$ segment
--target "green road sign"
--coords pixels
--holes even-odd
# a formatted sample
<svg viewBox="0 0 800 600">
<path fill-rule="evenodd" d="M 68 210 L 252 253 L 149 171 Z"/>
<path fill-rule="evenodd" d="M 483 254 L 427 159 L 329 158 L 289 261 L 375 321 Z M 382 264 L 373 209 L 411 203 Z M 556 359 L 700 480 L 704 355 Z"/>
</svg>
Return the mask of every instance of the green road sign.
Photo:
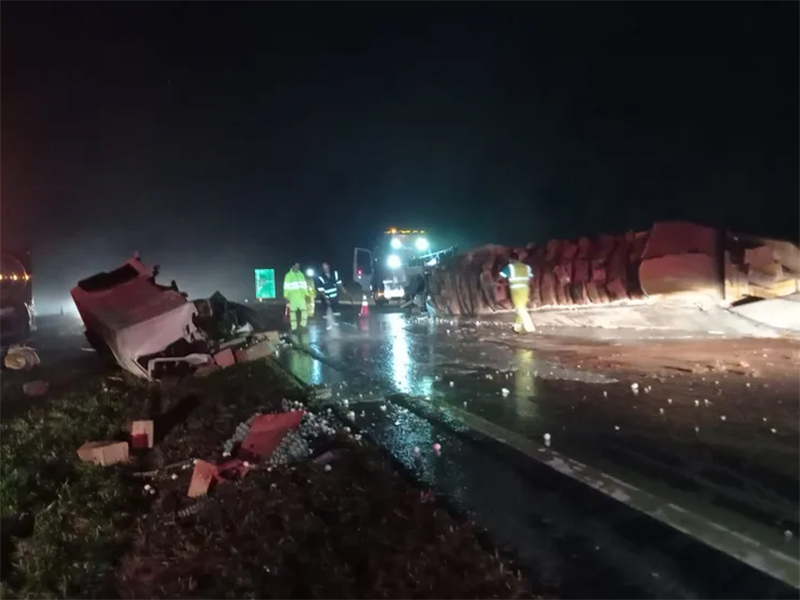
<svg viewBox="0 0 800 600">
<path fill-rule="evenodd" d="M 255 269 L 255 276 L 256 298 L 259 300 L 276 298 L 276 290 L 274 269 Z"/>
</svg>

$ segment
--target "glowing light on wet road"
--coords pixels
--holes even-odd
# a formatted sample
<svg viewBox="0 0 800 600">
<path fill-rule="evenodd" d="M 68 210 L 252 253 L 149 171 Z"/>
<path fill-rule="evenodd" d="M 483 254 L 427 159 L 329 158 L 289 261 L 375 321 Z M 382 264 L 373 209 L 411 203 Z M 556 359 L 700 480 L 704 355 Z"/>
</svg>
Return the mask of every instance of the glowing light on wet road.
<svg viewBox="0 0 800 600">
<path fill-rule="evenodd" d="M 409 348 L 405 323 L 403 316 L 399 314 L 390 314 L 388 319 L 387 328 L 387 333 L 391 338 L 391 364 L 393 381 L 398 391 L 404 393 L 411 393 L 410 378 L 411 358 L 409 352 Z"/>
</svg>

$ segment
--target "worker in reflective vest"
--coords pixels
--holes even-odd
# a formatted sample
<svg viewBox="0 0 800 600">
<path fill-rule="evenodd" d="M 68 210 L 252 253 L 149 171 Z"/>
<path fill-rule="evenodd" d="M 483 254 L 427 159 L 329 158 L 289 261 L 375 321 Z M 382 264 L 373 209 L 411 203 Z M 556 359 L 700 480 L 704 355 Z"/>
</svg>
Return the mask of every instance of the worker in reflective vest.
<svg viewBox="0 0 800 600">
<path fill-rule="evenodd" d="M 342 283 L 338 275 L 337 271 L 331 269 L 329 263 L 325 262 L 322 266 L 322 272 L 317 279 L 317 291 L 320 295 L 323 303 L 326 307 L 326 318 L 328 322 L 327 328 L 330 329 L 334 324 L 334 315 L 338 315 L 338 290 Z"/>
<path fill-rule="evenodd" d="M 511 298 L 516 314 L 514 332 L 534 332 L 535 328 L 528 311 L 528 305 L 530 293 L 530 282 L 534 274 L 530 266 L 521 262 L 518 252 L 512 251 L 509 264 L 501 271 L 500 276 L 508 279 Z"/>
<path fill-rule="evenodd" d="M 297 312 L 300 311 L 300 327 L 306 327 L 308 315 L 307 300 L 309 293 L 308 286 L 305 275 L 301 272 L 299 263 L 294 263 L 284 279 L 284 295 L 286 299 L 289 311 L 291 331 L 295 332 L 298 326 L 297 319 Z"/>
</svg>

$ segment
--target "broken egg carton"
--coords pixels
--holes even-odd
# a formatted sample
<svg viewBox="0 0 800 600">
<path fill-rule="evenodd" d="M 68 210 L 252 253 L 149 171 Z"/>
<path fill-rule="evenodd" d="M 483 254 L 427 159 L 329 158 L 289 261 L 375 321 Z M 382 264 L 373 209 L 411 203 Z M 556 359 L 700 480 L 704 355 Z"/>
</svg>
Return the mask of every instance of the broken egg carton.
<svg viewBox="0 0 800 600">
<path fill-rule="evenodd" d="M 292 462 L 308 458 L 310 451 L 307 441 L 296 431 L 289 431 L 270 457 L 268 462 L 272 465 L 283 465 Z"/>
</svg>

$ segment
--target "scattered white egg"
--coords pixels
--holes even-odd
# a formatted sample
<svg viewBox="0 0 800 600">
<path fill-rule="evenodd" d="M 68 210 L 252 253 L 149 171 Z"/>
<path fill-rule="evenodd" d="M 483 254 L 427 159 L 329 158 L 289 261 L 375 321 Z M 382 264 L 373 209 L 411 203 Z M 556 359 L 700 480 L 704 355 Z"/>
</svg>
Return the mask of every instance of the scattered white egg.
<svg viewBox="0 0 800 600">
<path fill-rule="evenodd" d="M 330 464 L 326 464 L 324 468 L 324 469 L 326 472 L 330 472 L 332 470 L 332 466 Z"/>
<path fill-rule="evenodd" d="M 504 397 L 506 397 L 510 394 L 510 390 L 506 388 L 502 388 L 501 392 Z"/>
<path fill-rule="evenodd" d="M 604 390 L 603 393 L 604 398 L 607 398 L 608 396 L 608 394 L 606 390 Z"/>
<path fill-rule="evenodd" d="M 419 456 L 421 452 L 420 448 L 417 446 L 415 446 L 413 450 L 413 452 L 415 456 Z"/>
<path fill-rule="evenodd" d="M 144 486 L 144 490 L 146 491 L 150 491 L 151 489 L 151 485 L 149 484 L 145 484 Z"/>
<path fill-rule="evenodd" d="M 614 426 L 614 427 L 616 431 L 619 431 L 620 429 L 621 428 L 617 425 Z"/>
<path fill-rule="evenodd" d="M 720 418 L 722 421 L 726 421 L 726 417 L 725 415 L 721 415 Z"/>
<path fill-rule="evenodd" d="M 545 433 L 543 437 L 545 442 L 549 442 L 551 440 L 551 436 L 549 433 Z"/>
</svg>

